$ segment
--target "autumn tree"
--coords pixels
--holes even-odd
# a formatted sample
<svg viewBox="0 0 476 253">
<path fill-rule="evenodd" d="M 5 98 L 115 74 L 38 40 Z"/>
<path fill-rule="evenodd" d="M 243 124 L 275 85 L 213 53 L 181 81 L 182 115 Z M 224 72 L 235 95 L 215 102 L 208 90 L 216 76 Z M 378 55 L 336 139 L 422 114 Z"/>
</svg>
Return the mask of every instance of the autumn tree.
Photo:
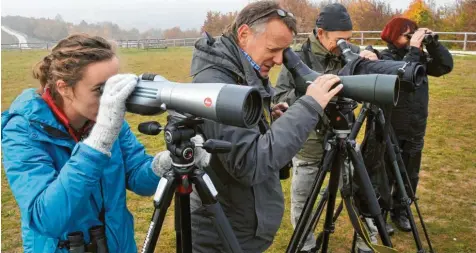
<svg viewBox="0 0 476 253">
<path fill-rule="evenodd" d="M 431 27 L 435 30 L 437 28 L 437 24 L 436 20 L 437 18 L 434 11 L 422 0 L 413 0 L 409 5 L 407 9 L 403 14 L 403 16 L 410 19 L 414 21 L 418 24 L 419 27 Z"/>
<path fill-rule="evenodd" d="M 167 29 L 163 31 L 163 38 L 168 39 L 178 39 L 191 38 L 195 38 L 199 37 L 200 34 L 198 30 L 194 29 L 190 29 L 182 31 L 180 27 L 172 27 L 174 28 Z"/>
<path fill-rule="evenodd" d="M 223 14 L 221 12 L 217 11 L 208 11 L 206 15 L 206 17 L 204 23 L 201 28 L 201 32 L 207 32 L 213 36 L 217 36 L 222 34 L 225 29 L 230 25 L 231 25 L 237 15 L 237 12 L 231 12 Z"/>
<path fill-rule="evenodd" d="M 280 6 L 290 12 L 296 17 L 297 21 L 297 28 L 298 32 L 306 33 L 310 32 L 314 28 L 316 19 L 318 15 L 319 11 L 319 6 L 316 4 L 308 0 L 279 0 Z"/>
<path fill-rule="evenodd" d="M 356 30 L 371 31 L 369 30 L 377 31 L 381 30 L 383 27 L 395 14 L 389 4 L 382 0 L 349 0 L 344 2 L 351 18 L 353 23 L 353 29 Z"/>
</svg>

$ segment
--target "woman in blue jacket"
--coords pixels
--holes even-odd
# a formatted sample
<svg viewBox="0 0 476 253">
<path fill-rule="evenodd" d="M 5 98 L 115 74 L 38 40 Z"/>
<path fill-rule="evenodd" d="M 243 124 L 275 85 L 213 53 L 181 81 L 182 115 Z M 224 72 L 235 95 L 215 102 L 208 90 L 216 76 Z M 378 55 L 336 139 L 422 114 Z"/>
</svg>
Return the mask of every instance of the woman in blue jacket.
<svg viewBox="0 0 476 253">
<path fill-rule="evenodd" d="M 38 63 L 32 74 L 41 82 L 41 89 L 27 89 L 13 101 L 9 109 L 2 114 L 2 142 L 4 167 L 9 184 L 20 209 L 24 252 L 68 252 L 68 233 L 83 232 L 85 244 L 90 243 L 89 228 L 100 225 L 104 226 L 109 252 L 137 252 L 134 236 L 134 220 L 126 205 L 126 188 L 142 196 L 149 196 L 154 193 L 160 178 L 159 171 L 171 166 L 171 161 L 168 151 L 162 152 L 153 157 L 146 154 L 143 146 L 138 141 L 124 120 L 126 99 L 137 84 L 137 76 L 130 74 L 118 74 L 119 62 L 110 43 L 99 37 L 77 34 L 61 40 L 48 56 Z M 197 148 L 196 152 L 206 152 Z M 99 91 L 104 86 L 103 94 Z"/>
</svg>

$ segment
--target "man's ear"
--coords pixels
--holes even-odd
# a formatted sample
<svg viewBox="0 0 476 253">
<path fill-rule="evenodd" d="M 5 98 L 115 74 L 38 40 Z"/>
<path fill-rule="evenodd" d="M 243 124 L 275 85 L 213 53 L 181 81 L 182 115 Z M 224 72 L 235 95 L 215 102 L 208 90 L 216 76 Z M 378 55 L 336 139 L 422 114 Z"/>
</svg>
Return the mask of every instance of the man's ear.
<svg viewBox="0 0 476 253">
<path fill-rule="evenodd" d="M 73 94 L 72 93 L 72 88 L 62 80 L 61 79 L 56 81 L 56 89 L 58 93 L 63 97 L 61 98 L 71 99 Z"/>
<path fill-rule="evenodd" d="M 252 31 L 250 27 L 246 24 L 244 24 L 240 26 L 237 31 L 237 35 L 238 45 L 242 48 L 244 48 L 248 41 L 252 36 Z"/>
<path fill-rule="evenodd" d="M 319 38 L 322 38 L 325 32 L 322 28 L 317 28 L 316 36 Z"/>
</svg>

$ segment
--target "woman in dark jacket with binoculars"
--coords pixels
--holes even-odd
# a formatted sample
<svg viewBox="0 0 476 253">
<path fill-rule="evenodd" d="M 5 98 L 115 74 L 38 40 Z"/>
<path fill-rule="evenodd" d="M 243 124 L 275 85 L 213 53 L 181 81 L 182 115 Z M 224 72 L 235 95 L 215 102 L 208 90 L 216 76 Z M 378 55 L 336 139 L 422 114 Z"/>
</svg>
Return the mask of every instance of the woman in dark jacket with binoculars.
<svg viewBox="0 0 476 253">
<path fill-rule="evenodd" d="M 419 176 L 420 167 L 428 114 L 429 90 L 428 78 L 427 75 L 438 77 L 450 73 L 453 68 L 453 59 L 448 49 L 438 42 L 438 36 L 426 28 L 418 28 L 417 24 L 413 21 L 402 17 L 397 17 L 388 22 L 381 33 L 381 38 L 388 43 L 388 48 L 380 52 L 380 58 L 384 60 L 390 60 L 410 62 L 420 62 L 426 69 L 426 74 L 421 85 L 412 92 L 400 91 L 398 104 L 393 109 L 391 117 L 391 124 L 397 136 L 402 153 L 403 161 L 410 179 L 413 191 L 416 192 Z M 392 219 L 399 229 L 406 231 L 411 231 L 410 224 L 404 208 L 399 201 L 394 201 L 395 207 L 391 213 Z M 423 51 L 424 46 L 428 52 Z"/>
</svg>

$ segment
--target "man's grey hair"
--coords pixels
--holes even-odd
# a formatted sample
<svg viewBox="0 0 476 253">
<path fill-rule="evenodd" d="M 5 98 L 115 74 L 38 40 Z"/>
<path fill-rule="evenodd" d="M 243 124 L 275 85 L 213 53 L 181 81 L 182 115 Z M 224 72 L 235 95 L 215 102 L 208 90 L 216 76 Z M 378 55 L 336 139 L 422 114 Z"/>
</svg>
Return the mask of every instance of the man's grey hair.
<svg viewBox="0 0 476 253">
<path fill-rule="evenodd" d="M 248 5 L 242 10 L 240 11 L 232 24 L 225 29 L 224 34 L 231 37 L 237 42 L 238 31 L 239 27 L 246 24 L 255 32 L 258 34 L 264 33 L 266 25 L 270 20 L 278 18 L 295 34 L 297 34 L 297 26 L 295 18 L 287 15 L 286 17 L 281 17 L 278 15 L 272 13 L 262 18 L 258 18 L 265 13 L 269 13 L 275 10 L 281 9 L 278 3 L 274 1 L 257 1 L 259 2 L 252 3 Z"/>
</svg>

